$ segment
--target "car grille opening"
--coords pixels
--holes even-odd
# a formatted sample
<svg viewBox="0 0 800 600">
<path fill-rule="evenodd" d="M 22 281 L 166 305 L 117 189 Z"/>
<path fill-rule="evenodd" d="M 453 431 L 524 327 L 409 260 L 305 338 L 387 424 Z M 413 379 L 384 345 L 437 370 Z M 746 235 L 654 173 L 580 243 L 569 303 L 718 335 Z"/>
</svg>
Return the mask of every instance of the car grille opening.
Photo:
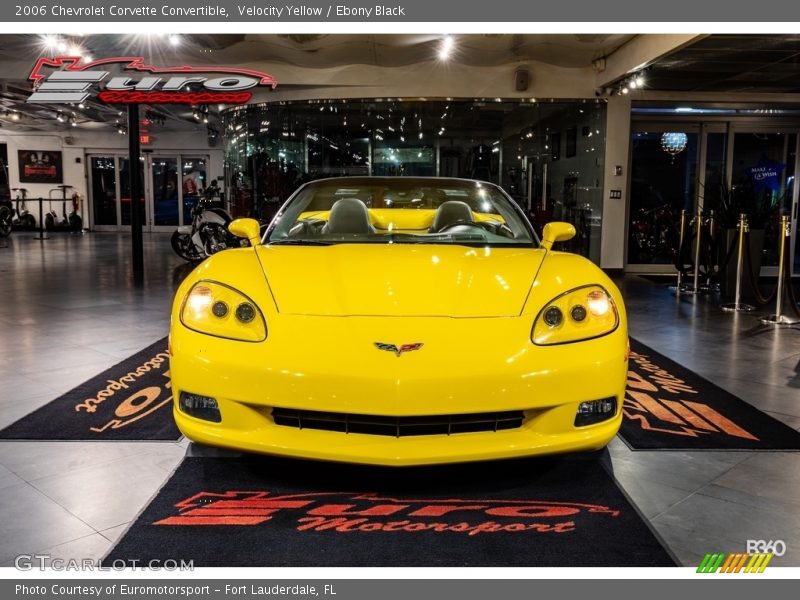
<svg viewBox="0 0 800 600">
<path fill-rule="evenodd" d="M 512 411 L 465 414 L 451 414 L 427 416 L 390 417 L 358 414 L 325 412 L 279 408 L 272 408 L 272 418 L 276 425 L 306 429 L 398 437 L 434 435 L 448 435 L 475 432 L 492 432 L 521 428 L 525 414 L 521 411 Z"/>
</svg>

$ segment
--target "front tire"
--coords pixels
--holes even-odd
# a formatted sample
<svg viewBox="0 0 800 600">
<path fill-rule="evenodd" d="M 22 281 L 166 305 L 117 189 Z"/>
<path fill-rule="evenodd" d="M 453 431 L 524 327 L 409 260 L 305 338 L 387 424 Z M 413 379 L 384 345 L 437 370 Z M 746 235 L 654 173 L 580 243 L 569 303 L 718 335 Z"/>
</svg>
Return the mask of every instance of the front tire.
<svg viewBox="0 0 800 600">
<path fill-rule="evenodd" d="M 194 246 L 190 236 L 187 234 L 182 234 L 176 230 L 171 237 L 171 245 L 176 254 L 188 262 L 198 262 L 203 258 L 194 251 Z"/>
</svg>

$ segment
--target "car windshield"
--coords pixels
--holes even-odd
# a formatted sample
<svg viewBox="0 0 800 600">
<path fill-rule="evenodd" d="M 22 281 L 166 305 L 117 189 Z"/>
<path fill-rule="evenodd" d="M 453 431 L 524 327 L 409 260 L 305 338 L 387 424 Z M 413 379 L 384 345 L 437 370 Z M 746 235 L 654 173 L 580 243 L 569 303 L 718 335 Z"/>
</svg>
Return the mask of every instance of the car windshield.
<svg viewBox="0 0 800 600">
<path fill-rule="evenodd" d="M 516 246 L 531 246 L 537 243 L 529 225 L 510 199 L 497 187 L 491 184 L 466 180 L 430 178 L 395 178 L 335 178 L 310 183 L 297 192 L 278 215 L 265 236 L 265 242 L 271 244 L 326 245 L 341 243 L 405 243 Z"/>
</svg>

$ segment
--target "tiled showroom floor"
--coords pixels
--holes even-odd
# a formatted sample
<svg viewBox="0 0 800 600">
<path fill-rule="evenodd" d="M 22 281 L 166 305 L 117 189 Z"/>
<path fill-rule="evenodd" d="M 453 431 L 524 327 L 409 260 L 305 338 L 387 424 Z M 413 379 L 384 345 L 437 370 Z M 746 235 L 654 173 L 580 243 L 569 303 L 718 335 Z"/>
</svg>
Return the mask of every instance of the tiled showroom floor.
<svg viewBox="0 0 800 600">
<path fill-rule="evenodd" d="M 131 285 L 129 235 L 109 233 L 54 234 L 45 242 L 34 241 L 33 234 L 15 232 L 0 255 L 0 429 L 165 335 L 173 291 L 188 268 L 170 249 L 168 234 L 145 234 L 146 285 L 139 291 Z M 38 552 L 64 558 L 101 557 L 168 477 L 189 448 L 188 442 L 4 442 L 0 442 L 0 565 L 11 566 L 16 555 Z M 705 552 L 743 547 L 747 539 L 781 539 L 787 543 L 787 554 L 772 564 L 800 566 L 800 453 L 631 451 L 616 438 L 609 448 L 614 474 L 683 565 L 696 565 Z M 629 313 L 630 335 L 800 430 L 800 329 L 776 329 L 760 326 L 754 315 L 723 315 L 704 298 L 676 300 L 667 289 L 632 276 L 621 282 Z"/>
</svg>

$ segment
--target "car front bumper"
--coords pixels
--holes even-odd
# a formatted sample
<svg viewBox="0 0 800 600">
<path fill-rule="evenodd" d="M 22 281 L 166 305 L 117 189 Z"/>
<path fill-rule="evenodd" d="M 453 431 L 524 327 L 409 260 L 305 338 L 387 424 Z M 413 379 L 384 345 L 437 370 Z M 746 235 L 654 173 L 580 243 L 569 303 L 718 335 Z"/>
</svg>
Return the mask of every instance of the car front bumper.
<svg viewBox="0 0 800 600">
<path fill-rule="evenodd" d="M 196 442 L 245 451 L 326 460 L 399 466 L 472 461 L 602 449 L 620 428 L 627 367 L 627 333 L 623 325 L 607 336 L 578 343 L 541 347 L 531 344 L 523 318 L 481 319 L 456 319 L 349 317 L 283 317 L 270 325 L 269 338 L 263 343 L 236 342 L 196 333 L 178 324 L 171 329 L 171 371 L 176 424 L 185 435 Z M 273 407 L 364 415 L 406 417 L 522 410 L 526 418 L 518 429 L 400 437 L 310 429 L 276 424 L 272 416 Z M 218 424 L 186 415 L 177 406 L 181 391 L 216 398 L 223 420 Z M 582 427 L 573 425 L 580 402 L 616 397 L 616 415 L 607 421 Z M 374 341 L 423 342 L 423 348 L 400 356 L 375 349 Z M 329 343 L 302 343 L 297 340 L 325 340 Z"/>
</svg>

